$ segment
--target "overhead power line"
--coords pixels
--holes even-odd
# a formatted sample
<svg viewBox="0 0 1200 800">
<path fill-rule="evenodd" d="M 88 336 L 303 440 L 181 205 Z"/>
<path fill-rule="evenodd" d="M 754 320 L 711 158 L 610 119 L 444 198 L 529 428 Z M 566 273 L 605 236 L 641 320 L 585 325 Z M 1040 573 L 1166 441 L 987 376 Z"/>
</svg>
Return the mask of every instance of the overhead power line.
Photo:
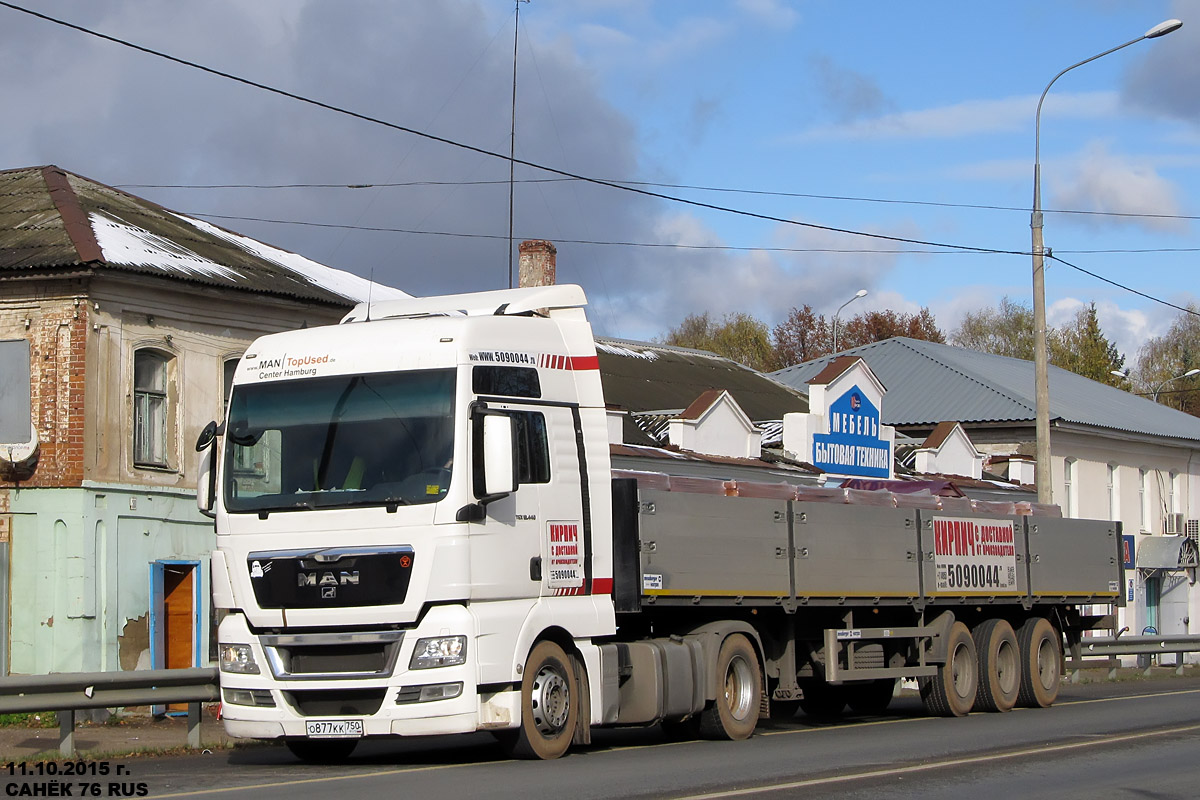
<svg viewBox="0 0 1200 800">
<path fill-rule="evenodd" d="M 675 249 L 731 251 L 782 252 L 804 253 L 809 252 L 880 254 L 962 254 L 963 251 L 920 249 L 818 248 L 797 248 L 723 245 L 700 245 L 665 242 L 642 242 L 554 238 L 557 244 L 570 244 Z M 484 239 L 506 240 L 508 235 L 407 229 L 392 227 L 356 225 L 204 213 L 200 212 L 180 212 L 192 217 L 312 227 L 421 235 Z M 982 255 L 1004 254 L 987 251 Z"/>
<path fill-rule="evenodd" d="M 902 199 L 836 195 L 683 184 L 615 179 L 605 179 L 608 183 L 630 186 L 648 186 L 663 188 L 777 197 L 917 206 L 1022 212 L 1028 213 L 1031 209 L 1024 207 Z M 116 189 L 176 189 L 193 190 L 238 189 L 273 190 L 280 189 L 361 189 L 404 188 L 428 186 L 467 186 L 508 185 L 508 180 L 476 180 L 454 181 L 423 180 L 419 181 L 364 183 L 217 184 L 159 184 L 143 183 L 113 184 Z M 1182 220 L 1200 220 L 1200 215 L 1117 212 L 1074 209 L 1043 209 L 1043 213 L 1049 213 L 1113 217 Z M 516 178 L 515 183 L 539 184 L 577 181 L 576 178 Z"/>
<path fill-rule="evenodd" d="M 513 157 L 388 121 L 245 78 L 172 55 L 26 8 L 4 0 L 0 0 L 0 6 L 128 48 L 228 80 L 329 111 L 474 153 L 543 171 L 566 178 L 699 208 L 782 224 L 885 241 L 966 252 L 1013 255 L 1029 255 L 1023 251 L 980 247 L 894 236 L 789 219 L 665 194 L 640 187 L 654 185 L 648 182 L 620 182 L 595 178 Z M 1199 317 L 1197 312 L 1160 299 L 1099 275 L 1055 256 L 1048 256 L 1065 265 L 1105 282 L 1155 302 Z M 837 200 L 836 196 L 804 195 L 813 198 Z M 749 193 L 768 194 L 754 190 L 745 190 Z M 905 202 L 938 205 L 922 201 Z M 700 188 L 680 185 L 675 188 Z M 1071 213 L 1101 213 L 1097 212 L 1066 212 Z M 215 218 L 229 218 L 211 215 Z"/>
<path fill-rule="evenodd" d="M 1044 256 L 1064 265 L 1111 285 L 1165 306 L 1175 309 L 1194 316 L 1200 316 L 1200 312 L 1169 302 L 1100 275 L 1089 270 L 1066 261 L 1051 252 L 1047 252 Z"/>
<path fill-rule="evenodd" d="M 4 0 L 0 0 L 0 6 L 107 41 L 193 69 L 329 111 L 471 152 L 584 182 L 699 208 L 782 224 L 900 243 L 943 248 L 972 252 L 1022 255 L 1019 251 L 954 244 L 908 238 L 800 221 L 678 197 L 642 188 L 587 176 L 513 157 L 361 113 L 255 81 L 181 58 L 17 5 Z"/>
<path fill-rule="evenodd" d="M 962 251 L 941 249 L 895 248 L 844 248 L 822 247 L 797 248 L 745 245 L 704 245 L 669 242 L 641 242 L 613 240 L 555 238 L 555 243 L 606 246 L 725 251 L 803 253 L 893 254 L 962 255 Z M 257 217 L 187 211 L 179 213 L 201 218 L 348 230 L 466 238 L 507 239 L 507 235 L 424 230 L 390 227 Z M 1054 251 L 1071 254 L 1082 253 L 1093 254 L 1178 252 L 1200 252 L 1200 247 L 1130 250 L 1092 250 L 1080 251 L 1068 250 Z M 998 253 L 986 252 L 981 255 L 993 255 Z"/>
</svg>

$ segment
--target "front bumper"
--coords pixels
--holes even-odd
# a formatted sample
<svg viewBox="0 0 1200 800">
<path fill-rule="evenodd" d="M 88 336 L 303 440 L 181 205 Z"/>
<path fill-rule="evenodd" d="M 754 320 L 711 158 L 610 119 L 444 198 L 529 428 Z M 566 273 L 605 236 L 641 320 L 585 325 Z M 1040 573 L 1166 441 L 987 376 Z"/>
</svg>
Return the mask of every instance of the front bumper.
<svg viewBox="0 0 1200 800">
<path fill-rule="evenodd" d="M 306 635 L 299 631 L 290 636 L 257 636 L 250 631 L 242 614 L 229 615 L 220 623 L 219 642 L 248 644 L 260 671 L 256 674 L 221 672 L 222 713 L 227 733 L 236 737 L 264 739 L 308 736 L 307 722 L 315 720 L 361 720 L 363 736 L 409 736 L 471 732 L 483 727 L 507 727 L 514 718 L 515 692 L 504 692 L 483 702 L 478 691 L 474 620 L 463 606 L 440 606 L 430 609 L 418 626 L 404 631 Z M 409 667 L 415 644 L 425 636 L 465 635 L 468 639 L 464 664 L 415 670 Z M 327 645 L 288 647 L 294 643 Z M 383 646 L 381 655 L 371 649 Z"/>
</svg>

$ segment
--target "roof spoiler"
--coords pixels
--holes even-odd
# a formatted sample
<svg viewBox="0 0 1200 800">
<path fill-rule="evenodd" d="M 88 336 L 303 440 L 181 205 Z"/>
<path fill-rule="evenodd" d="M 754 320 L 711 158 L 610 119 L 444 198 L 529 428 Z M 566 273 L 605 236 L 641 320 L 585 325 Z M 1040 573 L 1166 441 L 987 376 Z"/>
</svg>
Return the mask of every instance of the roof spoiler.
<svg viewBox="0 0 1200 800">
<path fill-rule="evenodd" d="M 410 298 L 358 304 L 342 319 L 342 323 L 357 322 L 382 319 L 446 315 L 476 316 L 495 315 L 527 315 L 564 309 L 580 308 L 588 304 L 581 286 L 571 284 L 556 285 L 461 294 Z"/>
</svg>

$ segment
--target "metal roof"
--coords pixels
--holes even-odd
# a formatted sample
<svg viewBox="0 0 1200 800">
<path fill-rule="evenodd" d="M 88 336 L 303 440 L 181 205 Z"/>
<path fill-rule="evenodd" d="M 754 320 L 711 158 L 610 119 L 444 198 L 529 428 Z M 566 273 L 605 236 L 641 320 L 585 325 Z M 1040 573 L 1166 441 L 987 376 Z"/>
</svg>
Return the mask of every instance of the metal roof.
<svg viewBox="0 0 1200 800">
<path fill-rule="evenodd" d="M 897 337 L 776 371 L 771 377 L 801 390 L 837 356 L 861 356 L 887 388 L 882 415 L 884 423 L 899 426 L 933 426 L 940 422 L 1032 424 L 1035 417 L 1034 362 L 904 337 Z M 1049 370 L 1050 414 L 1052 425 L 1065 423 L 1178 440 L 1200 441 L 1200 418 L 1050 365 Z"/>
<path fill-rule="evenodd" d="M 808 412 L 808 402 L 806 394 L 731 360 L 710 352 L 661 344 L 597 337 L 596 342 L 600 373 L 606 402 L 611 406 L 634 413 L 649 412 L 681 413 L 708 390 L 726 388 L 751 421 L 780 420 L 787 412 Z"/>
<path fill-rule="evenodd" d="M 345 307 L 365 300 L 389 300 L 409 297 L 406 293 L 318 263 L 294 254 L 169 210 L 141 198 L 51 166 L 0 171 L 0 278 L 5 274 L 59 272 L 65 269 L 96 268 L 152 275 L 208 285 L 297 298 Z"/>
</svg>

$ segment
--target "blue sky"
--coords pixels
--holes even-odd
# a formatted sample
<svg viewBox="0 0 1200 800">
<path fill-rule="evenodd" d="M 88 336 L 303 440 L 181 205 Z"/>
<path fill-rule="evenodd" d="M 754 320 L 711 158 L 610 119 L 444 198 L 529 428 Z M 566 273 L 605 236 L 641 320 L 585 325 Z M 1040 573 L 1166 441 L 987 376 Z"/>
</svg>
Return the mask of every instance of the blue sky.
<svg viewBox="0 0 1200 800">
<path fill-rule="evenodd" d="M 1136 44 L 1069 73 L 1056 83 L 1042 110 L 1043 207 L 1082 213 L 1046 213 L 1045 244 L 1066 261 L 1179 306 L 1197 300 L 1193 252 L 1112 252 L 1198 249 L 1195 216 L 1200 136 L 1200 2 L 931 2 L 535 0 L 521 6 L 516 153 L 524 160 L 598 178 L 749 190 L 758 194 L 647 187 L 660 192 L 804 223 L 938 243 L 1028 252 L 1036 98 L 1059 69 L 1136 37 L 1168 17 L 1184 20 L 1182 31 Z M 0 8 L 0 102 L 29 112 L 12 117 L 0 145 L 0 168 L 51 163 L 235 230 L 418 294 L 497 288 L 507 281 L 507 164 L 223 81 Z M 773 324 L 804 302 L 829 315 L 860 287 L 870 292 L 845 312 L 930 307 L 944 329 L 1003 295 L 1029 301 L 1029 255 L 871 252 L 928 248 L 749 218 L 572 182 L 527 183 L 546 174 L 517 167 L 515 234 L 559 242 L 559 280 L 584 284 L 599 331 L 642 339 L 661 334 L 689 313 L 747 311 Z M 501 0 L 346 0 L 339 2 L 200 0 L 181 6 L 134 0 L 82 5 L 64 0 L 26 0 L 30 8 L 264 83 L 488 150 L 508 151 L 514 4 Z M 1163 333 L 1178 312 L 1051 261 L 1046 286 L 1051 322 L 1065 321 L 1082 303 L 1097 302 L 1102 325 L 1131 360 L 1145 337 Z M 209 183 L 374 185 L 370 188 L 202 189 L 133 187 Z M 303 226 L 299 222 L 395 229 L 406 232 Z"/>
</svg>

